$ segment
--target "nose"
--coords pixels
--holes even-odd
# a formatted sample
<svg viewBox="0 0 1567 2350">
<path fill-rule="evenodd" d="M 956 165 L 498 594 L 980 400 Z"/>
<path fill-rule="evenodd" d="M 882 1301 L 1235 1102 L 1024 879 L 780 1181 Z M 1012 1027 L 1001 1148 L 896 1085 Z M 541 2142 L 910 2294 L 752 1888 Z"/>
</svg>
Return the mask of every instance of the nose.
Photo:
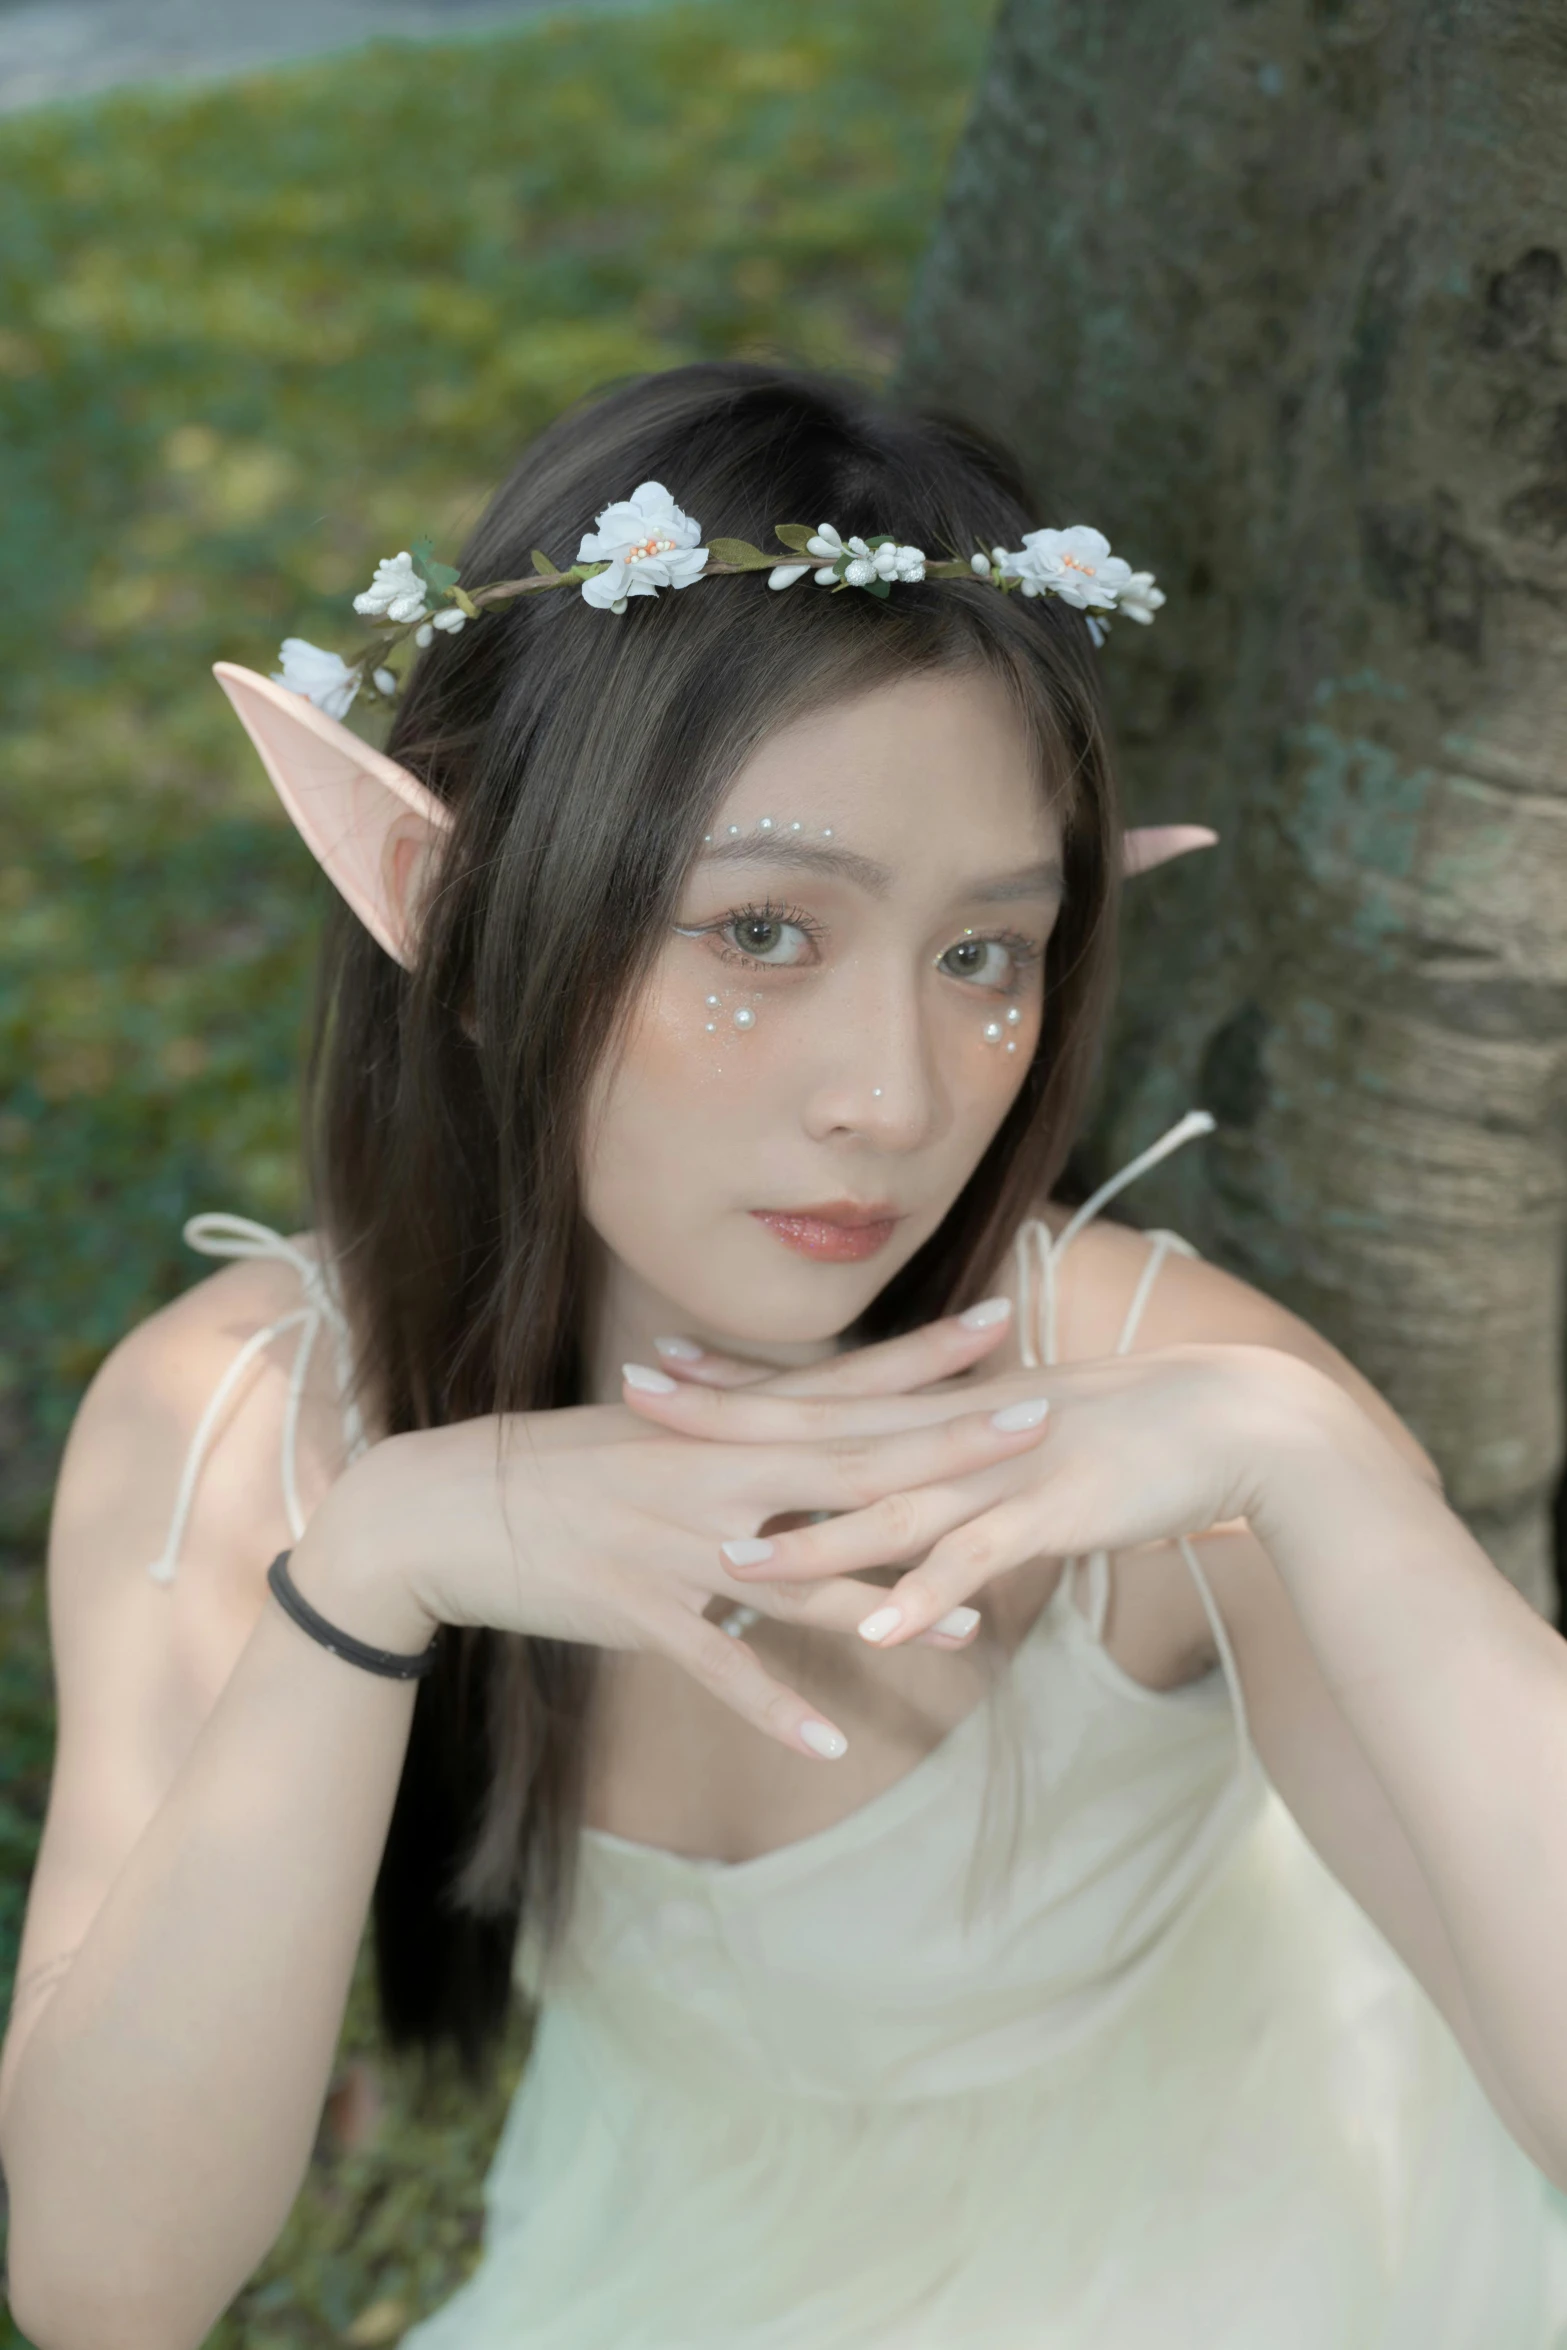
<svg viewBox="0 0 1567 2350">
<path fill-rule="evenodd" d="M 917 982 L 867 973 L 863 984 L 846 993 L 831 1016 L 818 1065 L 807 1094 L 803 1123 L 814 1140 L 852 1135 L 888 1152 L 908 1151 L 928 1144 L 939 1134 L 945 1112 L 945 1099 L 927 1021 L 922 1015 Z"/>
</svg>

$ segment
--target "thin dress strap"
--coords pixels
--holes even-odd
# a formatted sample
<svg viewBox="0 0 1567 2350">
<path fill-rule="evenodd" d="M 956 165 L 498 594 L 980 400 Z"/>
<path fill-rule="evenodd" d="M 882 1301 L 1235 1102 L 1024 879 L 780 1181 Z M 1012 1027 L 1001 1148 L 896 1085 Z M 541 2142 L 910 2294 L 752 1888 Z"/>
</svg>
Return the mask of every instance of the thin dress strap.
<svg viewBox="0 0 1567 2350">
<path fill-rule="evenodd" d="M 1205 1111 L 1192 1111 L 1095 1191 L 1054 1238 L 1042 1218 L 1030 1218 L 1020 1229 L 1015 1242 L 1018 1276 L 1020 1352 L 1026 1368 L 1046 1367 L 1057 1363 L 1058 1270 L 1070 1244 L 1108 1202 L 1142 1174 L 1189 1141 L 1213 1131 L 1216 1121 Z M 1255 1763 L 1243 1690 L 1223 1620 L 1190 1540 L 1181 1536 L 1176 1543 L 1197 1588 L 1232 1699 L 1239 1768 L 1248 1777 Z M 1131 1350 L 1161 1268 L 1172 1253 L 1193 1257 L 1199 1253 L 1177 1233 L 1159 1228 L 1142 1235 L 1151 1244 L 1114 1350 L 1119 1357 Z M 1109 1553 L 1101 1549 L 1088 1557 L 1089 1597 L 1088 1624 L 1095 1641 L 1102 1641 L 1109 1599 Z M 1036 1308 L 1031 1256 L 1038 1261 L 1038 1303 Z M 1080 1562 L 1071 1558 L 1063 1571 L 1074 1575 Z"/>
<path fill-rule="evenodd" d="M 297 1492 L 296 1465 L 298 1421 L 309 1366 L 323 1323 L 333 1332 L 338 1393 L 349 1462 L 368 1448 L 361 1415 L 350 1392 L 352 1364 L 348 1323 L 326 1267 L 270 1228 L 240 1216 L 219 1212 L 196 1215 L 183 1225 L 182 1238 L 195 1251 L 211 1258 L 271 1258 L 294 1267 L 305 1294 L 305 1303 L 278 1317 L 244 1342 L 211 1395 L 189 1445 L 164 1548 L 147 1569 L 153 1580 L 171 1584 L 202 1468 L 225 1406 L 251 1363 L 276 1338 L 297 1327 L 301 1334 L 290 1378 L 282 1436 L 281 1472 L 284 1503 L 291 1535 L 297 1543 L 305 1523 Z"/>
</svg>

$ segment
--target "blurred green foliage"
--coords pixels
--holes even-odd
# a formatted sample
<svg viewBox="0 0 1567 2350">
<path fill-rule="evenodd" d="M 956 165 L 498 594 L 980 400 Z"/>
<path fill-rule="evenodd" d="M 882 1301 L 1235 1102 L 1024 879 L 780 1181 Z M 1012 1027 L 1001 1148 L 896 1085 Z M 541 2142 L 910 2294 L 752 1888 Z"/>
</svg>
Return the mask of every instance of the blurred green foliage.
<svg viewBox="0 0 1567 2350">
<path fill-rule="evenodd" d="M 285 632 L 342 647 L 374 559 L 426 531 L 449 554 L 527 438 L 584 389 L 626 371 L 718 354 L 776 355 L 884 374 L 995 8 L 985 0 L 689 0 L 630 15 L 549 16 L 504 37 L 434 48 L 393 45 L 208 89 L 130 94 L 0 122 L 0 589 L 6 657 L 0 727 L 0 1769 L 0 1996 L 7 1995 L 54 1732 L 38 1565 L 59 1449 L 83 1385 L 122 1332 L 207 1269 L 181 1247 L 181 1221 L 214 1206 L 297 1226 L 296 1074 L 322 888 L 208 671 L 223 656 L 268 671 Z M 377 2063 L 387 2108 L 371 2145 L 345 2152 L 330 2123 L 285 2236 L 211 2340 L 223 2350 L 393 2340 L 411 2318 L 445 2299 L 477 2255 L 480 2179 L 526 2049 L 521 2027 L 486 2100 L 446 2083 L 424 2110 L 376 2047 L 366 1947 L 354 1982 L 342 2055 Z"/>
</svg>

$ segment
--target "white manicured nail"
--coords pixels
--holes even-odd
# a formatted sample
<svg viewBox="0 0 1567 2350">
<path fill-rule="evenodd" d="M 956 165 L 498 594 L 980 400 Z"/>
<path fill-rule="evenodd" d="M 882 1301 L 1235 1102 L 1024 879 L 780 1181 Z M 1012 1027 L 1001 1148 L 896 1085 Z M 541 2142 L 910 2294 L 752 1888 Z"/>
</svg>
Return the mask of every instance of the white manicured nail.
<svg viewBox="0 0 1567 2350">
<path fill-rule="evenodd" d="M 699 1345 L 681 1336 L 656 1336 L 653 1341 L 655 1349 L 667 1359 L 690 1362 L 700 1360 L 705 1350 Z"/>
<path fill-rule="evenodd" d="M 864 1619 L 858 1627 L 860 1636 L 870 1642 L 880 1642 L 904 1621 L 904 1614 L 901 1608 L 894 1606 L 885 1606 Z"/>
<path fill-rule="evenodd" d="M 812 1720 L 802 1724 L 799 1733 L 802 1741 L 816 1753 L 831 1760 L 840 1757 L 846 1752 L 847 1741 L 843 1734 L 824 1723 Z"/>
<path fill-rule="evenodd" d="M 723 1542 L 721 1546 L 723 1553 L 732 1565 L 745 1566 L 759 1563 L 773 1556 L 774 1546 L 773 1541 L 763 1538 L 740 1538 Z"/>
<path fill-rule="evenodd" d="M 1017 1432 L 1037 1427 L 1047 1416 L 1050 1406 L 1047 1398 L 1035 1398 L 1000 1409 L 991 1415 L 990 1425 L 999 1432 Z"/>
<path fill-rule="evenodd" d="M 979 1611 L 969 1606 L 958 1606 L 951 1610 L 930 1628 L 934 1631 L 955 1638 L 964 1637 L 979 1622 Z"/>
<path fill-rule="evenodd" d="M 658 1369 L 634 1363 L 627 1363 L 622 1365 L 622 1373 L 625 1383 L 633 1389 L 650 1393 L 670 1393 L 676 1391 L 679 1383 Z"/>
<path fill-rule="evenodd" d="M 1012 1311 L 1011 1300 L 1005 1297 L 993 1297 L 979 1302 L 962 1312 L 957 1318 L 962 1325 L 969 1328 L 988 1328 L 1007 1319 Z"/>
</svg>

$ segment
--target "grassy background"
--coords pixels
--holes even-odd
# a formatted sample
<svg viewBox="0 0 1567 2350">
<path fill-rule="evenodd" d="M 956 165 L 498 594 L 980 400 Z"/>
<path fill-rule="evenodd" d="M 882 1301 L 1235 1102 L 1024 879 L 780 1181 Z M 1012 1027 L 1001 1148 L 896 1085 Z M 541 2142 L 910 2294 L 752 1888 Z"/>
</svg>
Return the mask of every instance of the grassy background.
<svg viewBox="0 0 1567 2350">
<path fill-rule="evenodd" d="M 6 656 L 0 723 L 0 1599 L 0 1998 L 7 1997 L 53 1741 L 40 1566 L 57 1453 L 86 1379 L 124 1329 L 207 1269 L 179 1241 L 188 1214 L 222 1206 L 286 1228 L 300 1219 L 294 1086 L 321 884 L 207 670 L 221 656 L 267 671 L 285 632 L 342 647 L 374 559 L 427 530 L 448 556 L 520 446 L 570 398 L 617 373 L 712 355 L 784 356 L 884 373 L 995 8 L 988 0 L 687 0 L 632 17 L 549 18 L 508 36 L 436 49 L 391 46 L 208 90 L 122 96 L 0 123 L 0 589 Z M 486 2101 L 447 2081 L 425 2112 L 383 2060 L 384 2116 L 370 2143 L 345 2150 L 328 2115 L 308 2185 L 281 2242 L 211 2339 L 223 2348 L 388 2342 L 451 2292 L 478 2252 L 480 2179 L 526 2050 L 519 2032 Z M 365 1951 L 345 2024 L 343 2063 L 377 2062 Z"/>
</svg>

